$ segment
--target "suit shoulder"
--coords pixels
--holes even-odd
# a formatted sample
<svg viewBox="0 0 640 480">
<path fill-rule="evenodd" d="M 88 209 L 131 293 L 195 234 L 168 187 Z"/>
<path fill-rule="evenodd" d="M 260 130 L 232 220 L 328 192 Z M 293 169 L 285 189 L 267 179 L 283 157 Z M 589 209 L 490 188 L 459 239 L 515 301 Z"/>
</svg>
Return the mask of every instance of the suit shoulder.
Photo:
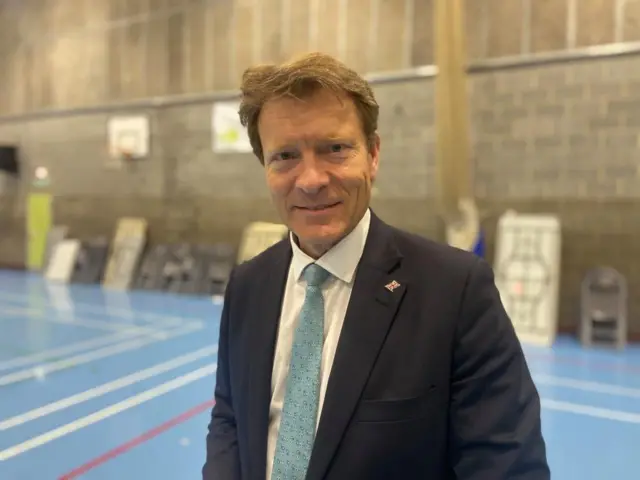
<svg viewBox="0 0 640 480">
<path fill-rule="evenodd" d="M 236 279 L 241 280 L 254 277 L 256 273 L 262 271 L 266 268 L 270 268 L 273 264 L 273 262 L 277 261 L 283 257 L 289 247 L 288 242 L 289 242 L 288 237 L 271 246 L 256 256 L 240 264 L 235 267 L 234 276 Z"/>
<path fill-rule="evenodd" d="M 435 268 L 438 270 L 443 269 L 450 273 L 468 274 L 481 260 L 478 256 L 470 252 L 411 233 L 394 228 L 394 232 L 397 244 L 403 256 L 420 265 L 431 269 Z"/>
</svg>

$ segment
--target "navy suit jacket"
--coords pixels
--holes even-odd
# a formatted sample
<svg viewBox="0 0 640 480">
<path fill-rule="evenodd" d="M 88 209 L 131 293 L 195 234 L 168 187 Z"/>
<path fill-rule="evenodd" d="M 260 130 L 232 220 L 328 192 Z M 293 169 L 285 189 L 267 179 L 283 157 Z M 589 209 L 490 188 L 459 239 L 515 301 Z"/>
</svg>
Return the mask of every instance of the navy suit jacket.
<svg viewBox="0 0 640 480">
<path fill-rule="evenodd" d="M 334 362 L 306 480 L 546 480 L 550 478 L 540 420 L 540 400 L 512 325 L 501 303 L 490 266 L 477 256 L 394 229 L 372 214 L 370 230 L 358 269 Z M 215 400 L 207 441 L 207 456 L 203 471 L 203 480 L 265 480 L 272 365 L 283 294 L 292 252 L 287 239 L 234 270 L 227 289 L 221 320 Z M 400 285 L 392 291 L 385 287 L 394 281 Z"/>
</svg>

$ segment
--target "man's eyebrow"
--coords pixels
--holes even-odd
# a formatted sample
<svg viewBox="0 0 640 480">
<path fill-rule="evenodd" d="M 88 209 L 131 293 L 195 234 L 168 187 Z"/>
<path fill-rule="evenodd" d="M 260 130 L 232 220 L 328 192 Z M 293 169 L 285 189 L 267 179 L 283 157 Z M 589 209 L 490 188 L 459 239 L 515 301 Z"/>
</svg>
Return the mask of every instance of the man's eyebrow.
<svg viewBox="0 0 640 480">
<path fill-rule="evenodd" d="M 334 134 L 321 137 L 303 139 L 296 141 L 285 142 L 266 151 L 272 153 L 276 153 L 284 150 L 299 149 L 301 144 L 311 145 L 324 144 L 334 142 L 354 143 L 356 141 L 351 135 L 345 135 Z"/>
<path fill-rule="evenodd" d="M 285 143 L 277 146 L 268 150 L 268 152 L 273 153 L 277 153 L 286 150 L 299 149 L 298 145 L 294 142 L 289 142 L 291 143 Z"/>
</svg>

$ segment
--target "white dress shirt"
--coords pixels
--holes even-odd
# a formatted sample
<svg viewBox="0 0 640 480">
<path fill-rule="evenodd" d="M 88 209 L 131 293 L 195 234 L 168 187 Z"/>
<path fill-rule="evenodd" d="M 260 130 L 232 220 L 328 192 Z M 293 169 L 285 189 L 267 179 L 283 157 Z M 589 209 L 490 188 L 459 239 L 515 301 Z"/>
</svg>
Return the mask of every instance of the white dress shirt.
<svg viewBox="0 0 640 480">
<path fill-rule="evenodd" d="M 370 224 L 371 215 L 369 209 L 351 233 L 315 262 L 333 275 L 323 286 L 323 293 L 325 309 L 324 342 L 321 363 L 321 379 L 317 426 L 319 422 L 329 377 L 352 290 L 356 269 L 363 252 Z M 274 359 L 272 375 L 272 394 L 270 406 L 267 457 L 267 480 L 271 479 L 272 470 L 286 388 L 286 384 L 295 331 L 298 323 L 298 318 L 304 302 L 306 285 L 301 275 L 305 267 L 315 261 L 298 247 L 291 235 L 290 238 L 293 253 L 285 288 Z"/>
</svg>

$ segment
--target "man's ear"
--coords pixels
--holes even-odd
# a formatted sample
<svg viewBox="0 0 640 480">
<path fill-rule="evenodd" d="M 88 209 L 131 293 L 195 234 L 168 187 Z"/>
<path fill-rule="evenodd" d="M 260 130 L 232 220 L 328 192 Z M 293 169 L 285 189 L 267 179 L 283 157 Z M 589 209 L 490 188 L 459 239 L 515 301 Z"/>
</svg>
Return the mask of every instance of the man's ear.
<svg viewBox="0 0 640 480">
<path fill-rule="evenodd" d="M 371 169 L 371 176 L 372 182 L 376 178 L 379 166 L 380 148 L 381 140 L 379 135 L 376 131 L 374 141 L 371 145 L 369 151 L 369 158 Z"/>
</svg>

